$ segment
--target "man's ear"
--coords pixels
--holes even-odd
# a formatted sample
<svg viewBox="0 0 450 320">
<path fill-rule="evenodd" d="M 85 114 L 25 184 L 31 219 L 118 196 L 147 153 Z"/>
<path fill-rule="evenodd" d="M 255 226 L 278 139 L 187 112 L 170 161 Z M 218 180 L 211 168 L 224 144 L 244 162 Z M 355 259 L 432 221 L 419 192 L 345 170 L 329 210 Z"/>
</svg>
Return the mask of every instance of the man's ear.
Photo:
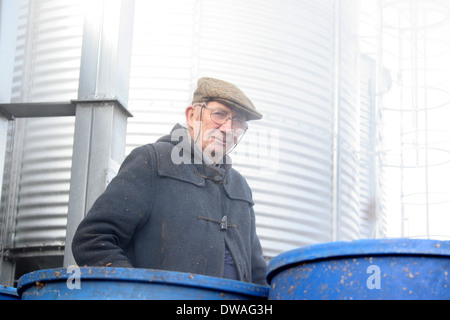
<svg viewBox="0 0 450 320">
<path fill-rule="evenodd" d="M 195 107 L 193 106 L 188 106 L 185 111 L 186 121 L 187 124 L 190 129 L 193 129 L 195 120 L 197 120 L 196 117 Z"/>
</svg>

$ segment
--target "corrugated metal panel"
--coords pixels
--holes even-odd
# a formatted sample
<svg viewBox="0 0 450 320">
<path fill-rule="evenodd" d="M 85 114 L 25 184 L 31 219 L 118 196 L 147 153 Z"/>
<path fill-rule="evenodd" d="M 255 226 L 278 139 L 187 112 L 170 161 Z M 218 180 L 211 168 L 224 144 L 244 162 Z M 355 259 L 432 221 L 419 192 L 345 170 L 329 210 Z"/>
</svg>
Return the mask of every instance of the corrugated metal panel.
<svg viewBox="0 0 450 320">
<path fill-rule="evenodd" d="M 373 125 L 375 121 L 375 100 L 373 99 L 375 80 L 375 65 L 374 61 L 364 57 L 361 62 L 361 95 L 360 106 L 361 104 L 360 121 L 360 198 L 361 218 L 360 222 L 361 226 L 361 236 L 367 238 L 373 236 L 373 225 L 375 218 L 375 199 L 373 175 L 375 172 L 375 163 L 373 155 L 376 150 L 374 144 L 376 140 L 374 134 Z"/>
<path fill-rule="evenodd" d="M 60 119 L 56 120 L 51 118 L 27 120 L 24 142 L 16 225 L 15 247 L 21 247 L 51 245 L 64 245 L 67 219 L 67 208 L 70 184 L 70 171 L 72 159 L 73 127 L 73 122 L 71 118 Z"/>
<path fill-rule="evenodd" d="M 361 60 L 360 71 L 361 76 L 360 125 L 360 199 L 360 238 L 377 238 L 386 236 L 385 197 L 383 194 L 384 185 L 382 165 L 380 157 L 377 153 L 382 142 L 379 132 L 376 124 L 380 122 L 381 114 L 377 107 L 375 98 L 377 75 L 375 61 L 367 56 L 363 56 Z"/>
<path fill-rule="evenodd" d="M 245 5 L 237 1 L 225 2 L 206 2 L 202 4 L 199 76 L 210 75 L 229 80 L 238 84 L 252 99 L 265 118 L 259 122 L 250 122 L 250 129 L 233 157 L 236 168 L 244 174 L 253 190 L 258 232 L 266 255 L 270 256 L 303 245 L 330 240 L 331 230 L 332 134 L 332 104 L 334 41 L 334 7 L 332 1 L 321 1 L 319 6 L 315 1 L 286 1 L 282 7 L 276 2 L 245 1 Z M 235 11 L 236 5 L 240 7 L 239 13 Z M 242 154 L 251 154 L 246 159 Z"/>
<path fill-rule="evenodd" d="M 194 35 L 197 25 L 195 20 L 198 14 L 198 1 L 194 0 L 178 1 L 168 1 L 164 0 L 146 1 L 138 0 L 135 4 L 135 22 L 130 83 L 129 108 L 134 117 L 128 120 L 127 149 L 127 155 L 134 147 L 151 142 L 168 133 L 176 122 L 184 123 L 184 109 L 190 102 L 192 95 L 193 52 L 195 48 Z"/>
<path fill-rule="evenodd" d="M 336 236 L 335 240 L 351 240 L 359 238 L 359 157 L 359 109 L 358 96 L 359 88 L 358 59 L 359 55 L 358 44 L 356 37 L 357 27 L 357 2 L 350 0 L 338 1 L 338 12 L 335 17 L 339 20 L 338 40 L 339 67 L 338 102 L 338 127 L 337 148 L 338 156 L 336 165 L 338 169 L 337 177 L 338 187 L 337 197 Z"/>
<path fill-rule="evenodd" d="M 77 97 L 83 26 L 83 14 L 78 1 L 63 1 L 42 0 L 38 1 L 22 1 L 16 61 L 14 71 L 15 75 L 12 96 L 12 102 L 36 102 L 67 101 Z M 15 240 L 15 247 L 28 247 L 64 244 L 66 224 L 72 154 L 74 118 L 47 118 L 33 119 L 29 118 L 19 124 L 24 124 L 24 132 L 21 169 L 18 198 Z"/>
<path fill-rule="evenodd" d="M 383 93 L 388 90 L 389 84 L 386 69 L 382 71 L 377 70 L 377 60 L 381 28 L 380 12 L 382 3 L 365 1 L 360 3 L 359 24 L 359 36 L 360 50 L 362 54 L 360 66 L 360 170 L 360 234 L 361 238 L 377 238 L 386 236 L 386 211 L 385 204 L 386 198 L 385 191 L 386 185 L 384 180 L 383 155 L 381 151 L 383 134 L 380 126 L 384 121 L 382 117 L 382 111 L 379 105 L 382 99 L 377 91 Z"/>
</svg>

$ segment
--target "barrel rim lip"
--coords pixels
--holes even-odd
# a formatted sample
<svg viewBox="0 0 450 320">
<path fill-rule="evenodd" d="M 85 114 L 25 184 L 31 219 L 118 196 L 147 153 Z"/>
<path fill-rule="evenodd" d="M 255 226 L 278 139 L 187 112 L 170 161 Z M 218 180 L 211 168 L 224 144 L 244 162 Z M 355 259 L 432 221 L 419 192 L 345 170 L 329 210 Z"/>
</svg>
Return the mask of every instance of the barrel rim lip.
<svg viewBox="0 0 450 320">
<path fill-rule="evenodd" d="M 18 296 L 17 289 L 18 288 L 2 285 L 0 283 L 0 295 L 13 296 Z"/>
<path fill-rule="evenodd" d="M 442 256 L 446 256 L 450 258 L 450 241 L 422 239 L 396 238 L 394 239 L 364 239 L 349 241 L 339 241 L 316 244 L 306 246 L 284 252 L 275 257 L 269 262 L 266 275 L 266 279 L 269 284 L 274 276 L 279 272 L 291 266 L 307 262 L 332 258 L 345 257 L 352 258 L 364 256 L 395 255 L 405 255 L 412 256 L 417 255 Z"/>
<path fill-rule="evenodd" d="M 256 298 L 267 298 L 269 287 L 261 285 L 223 278 L 218 278 L 210 276 L 198 274 L 164 270 L 137 268 L 105 267 L 79 267 L 81 275 L 81 283 L 83 280 L 107 280 L 121 282 L 127 282 L 165 284 L 182 287 L 192 287 L 239 294 L 249 296 Z M 67 281 L 72 274 L 67 272 L 68 268 L 56 268 L 54 269 L 46 269 L 34 271 L 21 276 L 18 281 L 17 291 L 20 296 L 29 287 L 39 282 L 43 283 L 48 282 Z"/>
</svg>

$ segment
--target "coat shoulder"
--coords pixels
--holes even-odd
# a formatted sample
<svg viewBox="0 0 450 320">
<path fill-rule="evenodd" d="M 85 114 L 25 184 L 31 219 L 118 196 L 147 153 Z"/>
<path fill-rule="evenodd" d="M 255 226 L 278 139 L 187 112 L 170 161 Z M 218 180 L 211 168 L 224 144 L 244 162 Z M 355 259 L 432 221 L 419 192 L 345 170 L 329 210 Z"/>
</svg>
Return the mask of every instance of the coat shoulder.
<svg viewBox="0 0 450 320">
<path fill-rule="evenodd" d="M 196 171 L 193 165 L 188 160 L 178 163 L 179 155 L 179 149 L 176 149 L 173 144 L 166 142 L 156 142 L 152 144 L 146 145 L 150 152 L 154 154 L 156 164 L 156 168 L 158 176 L 161 177 L 171 178 L 177 180 L 189 183 L 199 187 L 205 186 L 205 180 L 195 173 Z"/>
</svg>

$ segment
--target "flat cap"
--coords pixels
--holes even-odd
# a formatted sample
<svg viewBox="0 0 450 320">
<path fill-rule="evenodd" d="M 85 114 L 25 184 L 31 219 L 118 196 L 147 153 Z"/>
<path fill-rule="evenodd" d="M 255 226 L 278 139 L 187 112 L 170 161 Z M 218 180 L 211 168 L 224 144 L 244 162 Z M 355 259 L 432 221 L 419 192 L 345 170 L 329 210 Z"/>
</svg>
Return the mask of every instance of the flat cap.
<svg viewBox="0 0 450 320">
<path fill-rule="evenodd" d="M 192 104 L 213 101 L 219 102 L 231 108 L 244 113 L 247 121 L 250 120 L 258 120 L 262 118 L 262 114 L 258 112 L 248 97 L 236 86 L 228 82 L 212 78 L 205 77 L 198 79 L 197 88 L 194 93 Z"/>
</svg>

